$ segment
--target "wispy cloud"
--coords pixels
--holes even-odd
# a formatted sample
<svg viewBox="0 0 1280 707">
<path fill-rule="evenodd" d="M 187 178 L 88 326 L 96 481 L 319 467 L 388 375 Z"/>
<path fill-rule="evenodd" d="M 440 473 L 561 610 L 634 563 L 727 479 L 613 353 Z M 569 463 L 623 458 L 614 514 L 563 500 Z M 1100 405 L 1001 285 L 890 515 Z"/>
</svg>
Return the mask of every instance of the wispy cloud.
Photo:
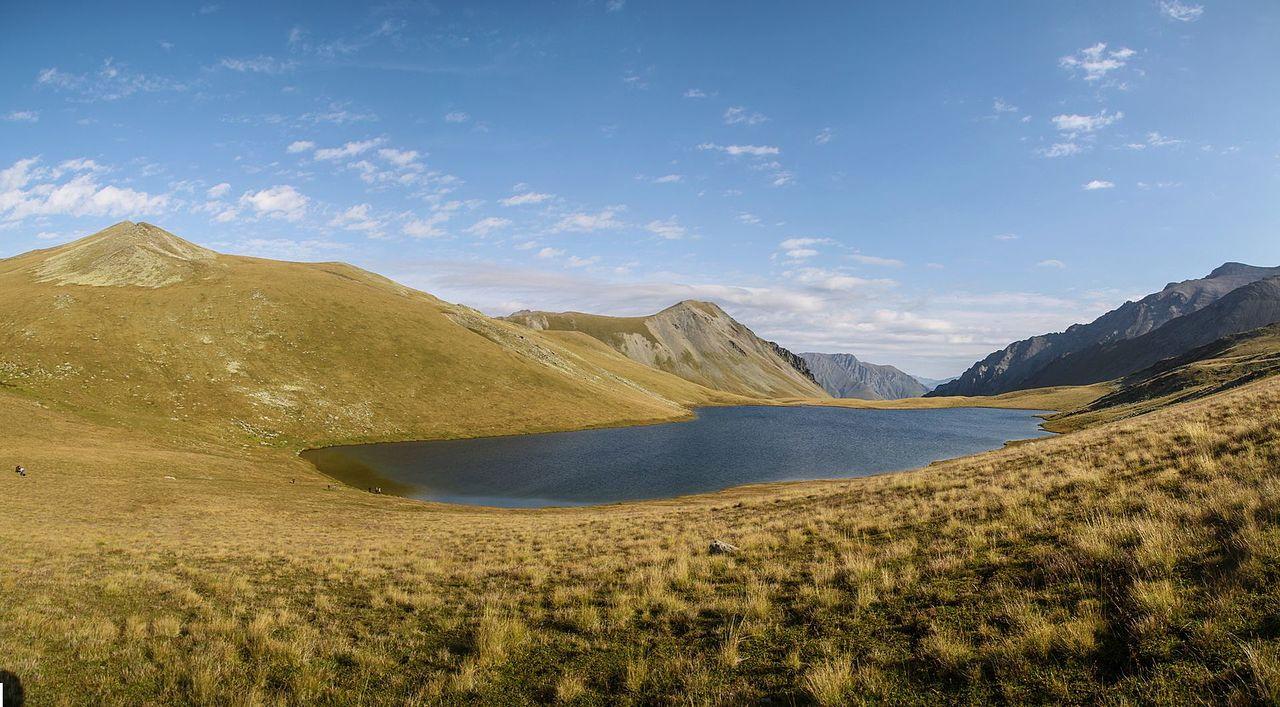
<svg viewBox="0 0 1280 707">
<path fill-rule="evenodd" d="M 1059 60 L 1059 65 L 1090 82 L 1098 82 L 1106 79 L 1109 74 L 1125 67 L 1130 59 L 1137 54 L 1135 50 L 1125 47 L 1110 51 L 1106 43 L 1100 42 L 1071 55 L 1063 57 Z"/>
<path fill-rule="evenodd" d="M 507 207 L 539 204 L 554 198 L 553 194 L 530 191 L 521 191 L 498 202 Z"/>
<path fill-rule="evenodd" d="M 780 148 L 773 146 L 749 145 L 721 145 L 714 143 L 701 143 L 696 148 L 703 151 L 718 151 L 733 156 L 752 156 L 757 157 L 777 155 L 781 152 Z"/>
<path fill-rule="evenodd" d="M 665 184 L 678 183 L 683 181 L 683 175 L 679 174 L 667 174 L 653 179 L 651 183 L 658 184 Z"/>
<path fill-rule="evenodd" d="M 1066 265 L 1063 261 L 1056 259 L 1045 259 L 1036 263 L 1037 267 L 1057 269 L 1065 269 Z"/>
<path fill-rule="evenodd" d="M 696 99 L 709 97 L 707 93 L 701 89 L 697 88 L 690 88 L 685 90 L 682 94 L 684 98 L 689 98 Z"/>
<path fill-rule="evenodd" d="M 268 56 L 259 56 L 251 58 L 223 58 L 218 65 L 223 68 L 242 73 L 256 73 L 276 75 L 294 70 L 297 66 L 297 62 L 290 60 L 283 60 Z"/>
<path fill-rule="evenodd" d="M 834 137 L 834 131 L 829 127 L 825 127 L 816 134 L 814 138 L 814 144 L 823 145 L 830 143 Z"/>
<path fill-rule="evenodd" d="M 614 230 L 622 228 L 624 224 L 615 217 L 620 209 L 616 208 L 607 208 L 595 213 L 583 212 L 575 212 L 561 218 L 552 228 L 552 232 L 573 232 L 586 233 L 604 230 Z"/>
<path fill-rule="evenodd" d="M 673 216 L 664 220 L 653 220 L 646 224 L 645 230 L 664 239 L 673 240 L 683 238 L 687 231 L 685 227 L 680 225 L 676 217 Z"/>
<path fill-rule="evenodd" d="M 1160 11 L 1162 15 L 1169 19 L 1180 22 L 1193 22 L 1201 18 L 1204 12 L 1204 6 L 1190 3 L 1184 3 L 1177 0 L 1162 0 L 1160 3 Z"/>
<path fill-rule="evenodd" d="M 466 229 L 468 234 L 484 237 L 496 231 L 502 230 L 513 224 L 510 219 L 498 217 L 487 217 L 478 221 Z"/>
<path fill-rule="evenodd" d="M 472 118 L 469 114 L 463 111 L 452 111 L 444 114 L 444 121 L 451 123 L 463 123 L 467 122 Z"/>
<path fill-rule="evenodd" d="M 1051 119 L 1054 126 L 1058 131 L 1068 135 L 1075 135 L 1094 132 L 1120 121 L 1124 116 L 1123 112 L 1111 113 L 1104 109 L 1095 115 L 1063 114 L 1055 116 Z"/>
<path fill-rule="evenodd" d="M 741 106 L 734 106 L 726 109 L 723 115 L 723 120 L 726 125 L 744 125 L 753 126 L 766 122 L 770 119 L 762 113 L 751 111 Z"/>
<path fill-rule="evenodd" d="M 314 151 L 314 158 L 320 160 L 337 160 L 356 156 L 364 153 L 384 143 L 383 137 L 366 140 L 348 142 L 339 147 L 329 148 L 321 148 Z"/>
<path fill-rule="evenodd" d="M 1088 191 L 1101 190 L 1114 188 L 1116 186 L 1113 182 L 1105 180 L 1099 180 L 1095 179 L 1088 182 L 1082 186 L 1083 190 Z"/>
<path fill-rule="evenodd" d="M 15 110 L 8 113 L 3 116 L 4 120 L 11 122 L 23 122 L 34 123 L 39 121 L 40 115 L 39 111 L 25 110 Z"/>
<path fill-rule="evenodd" d="M 169 91 L 184 91 L 189 88 L 188 84 L 170 79 L 131 71 L 126 66 L 108 58 L 96 72 L 80 74 L 68 72 L 56 67 L 46 68 L 38 72 L 36 82 L 38 86 L 68 93 L 85 102 L 104 101 L 116 101 L 136 94 Z"/>
</svg>

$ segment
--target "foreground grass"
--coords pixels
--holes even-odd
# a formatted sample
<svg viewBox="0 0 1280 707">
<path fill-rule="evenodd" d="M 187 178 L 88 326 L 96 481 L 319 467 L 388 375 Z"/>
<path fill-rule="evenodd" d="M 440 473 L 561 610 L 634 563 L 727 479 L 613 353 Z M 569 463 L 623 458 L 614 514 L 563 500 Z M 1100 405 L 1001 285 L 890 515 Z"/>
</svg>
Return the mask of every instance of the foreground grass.
<svg viewBox="0 0 1280 707">
<path fill-rule="evenodd" d="M 7 559 L 0 581 L 0 667 L 23 678 L 31 704 L 129 703 L 284 704 L 748 703 L 769 698 L 798 703 L 894 702 L 1239 703 L 1275 701 L 1280 688 L 1280 380 L 1271 379 L 1145 416 L 909 472 L 847 481 L 765 485 L 682 499 L 587 509 L 495 511 L 433 505 L 334 489 L 300 462 L 273 450 L 172 449 L 6 397 L 0 412 L 0 460 L 19 459 L 33 470 L 27 479 L 0 475 L 0 541 Z M 710 556 L 706 544 L 717 537 L 741 547 L 737 556 Z"/>
</svg>

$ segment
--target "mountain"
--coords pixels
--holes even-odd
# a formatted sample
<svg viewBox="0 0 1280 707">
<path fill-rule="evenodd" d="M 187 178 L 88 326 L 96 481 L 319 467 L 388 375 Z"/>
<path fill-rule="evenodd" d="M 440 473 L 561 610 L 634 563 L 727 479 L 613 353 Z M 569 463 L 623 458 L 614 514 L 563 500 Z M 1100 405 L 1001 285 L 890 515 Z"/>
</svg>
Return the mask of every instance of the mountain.
<svg viewBox="0 0 1280 707">
<path fill-rule="evenodd" d="M 554 313 L 522 310 L 504 318 L 537 331 L 579 331 L 600 340 L 633 360 L 670 373 L 711 389 L 747 396 L 773 398 L 801 398 L 829 397 L 813 378 L 800 358 L 776 345 L 760 338 L 713 303 L 686 300 L 653 315 L 641 317 L 613 317 L 574 312 Z"/>
<path fill-rule="evenodd" d="M 1144 335 L 1177 318 L 1203 309 L 1237 288 L 1280 274 L 1280 267 L 1267 268 L 1229 262 L 1214 270 L 1205 278 L 1169 284 L 1159 292 L 1147 296 L 1136 302 L 1127 302 L 1090 323 L 1074 325 L 1063 332 L 1042 335 L 1016 342 L 976 363 L 955 380 L 937 387 L 929 396 L 960 395 L 990 395 L 1035 386 L 1029 381 L 1044 367 L 1062 356 L 1094 346 L 1130 339 Z"/>
<path fill-rule="evenodd" d="M 1269 376 L 1280 374 L 1280 324 L 1275 324 L 1227 336 L 1174 357 L 1164 359 L 1152 366 L 1126 376 L 1118 389 L 1077 410 L 1055 416 L 1050 426 L 1054 431 L 1063 431 L 1143 414 L 1178 403 L 1203 398 Z"/>
<path fill-rule="evenodd" d="M 819 384 L 834 397 L 884 400 L 918 397 L 923 396 L 928 390 L 920 381 L 892 366 L 864 363 L 851 354 L 801 353 L 800 357 L 804 359 Z"/>
<path fill-rule="evenodd" d="M 500 434 L 674 419 L 689 415 L 687 406 L 734 398 L 642 366 L 584 337 L 549 336 L 446 302 L 349 265 L 337 263 L 294 263 L 225 255 L 195 245 L 151 224 L 124 222 L 72 243 L 0 261 L 0 387 L 102 420 L 160 432 L 162 436 L 273 445 Z"/>
<path fill-rule="evenodd" d="M 920 376 L 911 376 L 914 378 L 924 386 L 927 390 L 931 391 L 939 386 L 957 379 L 955 376 L 943 379 L 937 379 Z"/>
<path fill-rule="evenodd" d="M 1280 321 L 1280 277 L 1273 277 L 1240 287 L 1204 309 L 1178 318 L 1151 332 L 1135 338 L 1095 345 L 1062 357 L 1050 363 L 1027 380 L 1029 387 L 1085 384 L 1120 378 L 1152 366 L 1165 359 L 1179 356 L 1228 336 L 1260 328 Z"/>
</svg>

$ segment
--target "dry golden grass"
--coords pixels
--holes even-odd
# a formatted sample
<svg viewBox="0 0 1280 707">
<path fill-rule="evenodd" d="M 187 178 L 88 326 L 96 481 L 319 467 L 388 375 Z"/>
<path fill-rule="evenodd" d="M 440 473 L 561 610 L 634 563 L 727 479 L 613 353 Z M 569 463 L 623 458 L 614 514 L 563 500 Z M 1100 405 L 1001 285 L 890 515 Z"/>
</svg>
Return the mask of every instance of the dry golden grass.
<svg viewBox="0 0 1280 707">
<path fill-rule="evenodd" d="M 423 704 L 614 703 L 875 702 L 1263 702 L 1278 694 L 1280 579 L 1280 380 L 1269 379 L 1213 397 L 1129 420 L 907 472 L 855 480 L 750 486 L 704 496 L 597 508 L 502 511 L 427 504 L 339 489 L 286 452 L 262 449 L 177 448 L 150 435 L 91 422 L 0 393 L 0 459 L 27 465 L 31 476 L 0 475 L 0 539 L 7 565 L 0 577 L 0 667 L 23 678 L 31 704 L 296 704 L 372 702 Z M 712 537 L 743 548 L 739 556 L 708 556 Z"/>
</svg>

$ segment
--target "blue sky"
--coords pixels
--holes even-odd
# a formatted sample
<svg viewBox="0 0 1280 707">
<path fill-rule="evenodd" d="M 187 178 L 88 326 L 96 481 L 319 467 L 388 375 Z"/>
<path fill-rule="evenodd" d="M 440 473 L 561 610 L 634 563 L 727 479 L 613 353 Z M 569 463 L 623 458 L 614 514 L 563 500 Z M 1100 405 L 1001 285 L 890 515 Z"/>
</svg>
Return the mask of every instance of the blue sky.
<svg viewBox="0 0 1280 707">
<path fill-rule="evenodd" d="M 0 12 L 0 257 L 68 241 L 122 219 L 146 220 L 221 251 L 288 259 L 348 261 L 495 315 L 526 307 L 639 315 L 688 297 L 715 300 L 758 332 L 795 350 L 844 351 L 923 375 L 951 375 L 1011 340 L 1080 322 L 1173 280 L 1201 276 L 1225 260 L 1280 265 L 1280 5 L 1272 1 L 711 3 L 580 0 L 530 3 L 3 3 Z"/>
</svg>

